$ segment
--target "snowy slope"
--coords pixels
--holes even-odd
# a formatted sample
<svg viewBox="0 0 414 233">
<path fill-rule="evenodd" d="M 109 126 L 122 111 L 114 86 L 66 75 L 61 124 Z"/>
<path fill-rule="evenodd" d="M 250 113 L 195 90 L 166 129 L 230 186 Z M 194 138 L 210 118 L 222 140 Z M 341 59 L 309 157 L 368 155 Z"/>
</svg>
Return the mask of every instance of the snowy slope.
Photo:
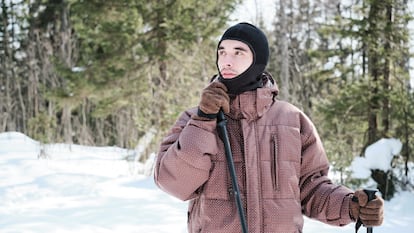
<svg viewBox="0 0 414 233">
<path fill-rule="evenodd" d="M 186 232 L 186 203 L 169 196 L 161 191 L 154 185 L 152 177 L 140 175 L 147 172 L 148 165 L 141 164 L 125 159 L 133 152 L 121 148 L 111 147 L 87 147 L 76 145 L 71 146 L 62 144 L 42 145 L 20 133 L 9 132 L 0 134 L 0 233 L 36 233 L 55 232 L 106 233 L 113 232 L 128 233 L 133 232 L 156 233 L 173 232 L 182 233 Z M 375 233 L 395 231 L 401 233 L 412 232 L 414 213 L 414 193 L 402 193 L 386 204 L 385 222 L 383 226 L 374 228 Z M 328 226 L 318 222 L 306 219 L 304 232 L 330 233 L 335 232 L 354 232 L 352 224 L 342 228 Z M 359 232 L 365 232 L 364 228 Z"/>
</svg>

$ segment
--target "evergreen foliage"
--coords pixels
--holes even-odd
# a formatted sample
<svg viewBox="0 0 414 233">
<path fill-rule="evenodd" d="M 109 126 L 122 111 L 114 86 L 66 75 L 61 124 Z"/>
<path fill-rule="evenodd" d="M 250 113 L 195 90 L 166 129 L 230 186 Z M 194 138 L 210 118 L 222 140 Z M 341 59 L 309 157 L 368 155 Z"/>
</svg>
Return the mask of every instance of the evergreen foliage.
<svg viewBox="0 0 414 233">
<path fill-rule="evenodd" d="M 348 6 L 342 6 L 354 17 L 345 17 L 345 12 L 340 11 L 334 24 L 326 27 L 322 35 L 335 35 L 340 49 L 333 48 L 327 53 L 329 60 L 337 61 L 332 67 L 330 73 L 336 78 L 329 80 L 329 93 L 323 101 L 319 101 L 318 105 L 325 129 L 324 133 L 325 141 L 336 140 L 328 149 L 332 154 L 343 156 L 350 153 L 354 155 L 363 155 L 365 147 L 373 143 L 379 139 L 392 137 L 399 138 L 408 148 L 412 148 L 412 135 L 405 138 L 401 128 L 413 129 L 414 119 L 405 112 L 412 103 L 412 90 L 409 86 L 409 74 L 407 68 L 408 38 L 407 20 L 410 16 L 404 9 L 405 1 L 389 0 L 387 1 L 364 1 L 361 5 L 354 3 Z M 392 173 L 386 174 L 379 174 L 380 171 L 372 171 L 372 177 L 379 184 L 379 188 L 386 200 L 392 198 L 395 190 Z M 409 121 L 403 121 L 404 117 Z M 339 145 L 350 145 L 345 147 Z M 338 161 L 339 157 L 333 160 Z"/>
<path fill-rule="evenodd" d="M 269 68 L 278 81 L 280 89 L 280 97 L 297 105 L 313 119 L 324 142 L 327 154 L 335 170 L 341 173 L 341 182 L 351 185 L 360 183 L 360 181 L 351 180 L 347 168 L 355 156 L 363 156 L 366 147 L 381 138 L 395 137 L 404 143 L 401 159 L 396 158 L 393 163 L 396 168 L 405 166 L 406 176 L 408 168 L 407 162 L 412 160 L 413 137 L 409 132 L 413 132 L 412 115 L 408 110 L 413 104 L 413 88 L 409 84 L 409 33 L 407 25 L 412 18 L 407 6 L 407 2 L 402 0 L 392 0 L 382 1 L 378 0 L 345 2 L 339 1 L 305 1 L 301 0 L 289 1 L 275 0 L 276 12 L 273 31 L 269 31 L 272 44 L 272 61 Z M 379 171 L 372 171 L 372 178 L 376 180 L 383 195 L 387 199 L 391 198 L 395 188 L 405 189 L 407 185 L 405 176 L 396 176 L 392 170 L 383 174 Z"/>
<path fill-rule="evenodd" d="M 223 1 L 220 5 L 215 1 L 170 0 L 158 1 L 125 0 L 121 1 L 43 0 L 30 1 L 2 1 L 2 14 L 3 23 L 0 29 L 2 39 L 12 38 L 21 44 L 14 48 L 12 43 L 1 43 L 6 48 L 2 52 L 20 52 L 20 67 L 11 53 L 6 60 L 2 61 L 3 70 L 2 79 L 17 81 L 18 86 L 12 86 L 9 82 L 1 84 L 5 90 L 0 97 L 6 101 L 1 106 L 7 114 L 0 117 L 2 124 L 1 131 L 22 131 L 35 139 L 47 142 L 60 142 L 96 145 L 116 145 L 130 148 L 136 146 L 139 139 L 146 131 L 155 126 L 160 136 L 171 125 L 181 110 L 195 104 L 201 88 L 216 71 L 214 66 L 215 40 L 224 27 L 229 15 L 237 1 Z M 3 33 L 14 23 L 11 14 L 21 14 L 14 27 L 20 31 L 19 36 Z M 16 69 L 16 75 L 8 72 L 11 68 Z"/>
<path fill-rule="evenodd" d="M 145 1 L 139 0 L 15 0 L 11 1 L 1 0 L 0 21 L 0 131 L 18 131 L 44 143 L 61 142 L 89 145 L 115 145 L 127 148 L 134 148 L 142 136 L 151 129 L 158 129 L 148 152 L 157 150 L 159 139 L 174 122 L 181 111 L 197 104 L 200 91 L 216 72 L 215 57 L 216 43 L 235 7 L 241 0 L 212 1 L 178 0 Z M 412 19 L 405 0 L 371 0 L 343 2 L 338 0 L 275 0 L 276 12 L 275 16 L 255 17 L 261 22 L 252 22 L 262 26 L 273 20 L 273 27 L 265 29 L 271 46 L 269 70 L 274 76 L 280 88 L 280 97 L 297 105 L 313 119 L 324 142 L 330 160 L 346 182 L 358 183 L 359 181 L 345 180 L 348 167 L 354 156 L 363 155 L 366 146 L 383 137 L 395 137 L 403 142 L 402 155 L 393 162 L 396 167 L 405 167 L 405 177 L 408 173 L 407 161 L 413 161 L 414 103 L 414 90 L 410 85 L 409 66 L 410 61 L 408 24 Z M 406 180 L 392 171 L 384 174 L 374 170 L 372 176 L 380 184 L 384 197 L 390 199 L 394 189 L 405 188 Z"/>
</svg>

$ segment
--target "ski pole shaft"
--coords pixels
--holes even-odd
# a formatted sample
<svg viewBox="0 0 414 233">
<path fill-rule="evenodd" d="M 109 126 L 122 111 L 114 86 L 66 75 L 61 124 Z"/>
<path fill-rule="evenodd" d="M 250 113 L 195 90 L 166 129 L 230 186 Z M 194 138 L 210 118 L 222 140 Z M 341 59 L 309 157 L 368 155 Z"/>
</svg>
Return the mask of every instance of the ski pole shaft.
<svg viewBox="0 0 414 233">
<path fill-rule="evenodd" d="M 232 183 L 233 188 L 233 192 L 235 199 L 238 212 L 240 219 L 242 230 L 243 233 L 248 233 L 248 231 L 245 217 L 243 205 L 241 201 L 240 193 L 237 180 L 232 153 L 228 136 L 228 134 L 226 126 L 226 120 L 224 114 L 222 110 L 220 110 L 217 117 L 218 123 L 217 123 L 220 136 L 224 144 L 226 157 Z"/>
</svg>

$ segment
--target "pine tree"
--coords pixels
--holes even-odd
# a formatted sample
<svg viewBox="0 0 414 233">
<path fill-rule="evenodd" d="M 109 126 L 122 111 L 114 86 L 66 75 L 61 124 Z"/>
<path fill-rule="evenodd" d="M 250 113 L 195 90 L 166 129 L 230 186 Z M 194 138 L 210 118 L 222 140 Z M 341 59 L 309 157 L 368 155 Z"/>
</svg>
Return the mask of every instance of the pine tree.
<svg viewBox="0 0 414 233">
<path fill-rule="evenodd" d="M 348 135 L 342 139 L 345 144 L 353 145 L 360 144 L 360 154 L 362 154 L 365 147 L 384 137 L 395 137 L 403 140 L 403 133 L 399 130 L 400 126 L 411 128 L 403 120 L 402 115 L 408 117 L 406 113 L 398 116 L 393 113 L 404 113 L 409 105 L 409 98 L 407 87 L 408 82 L 407 59 L 407 45 L 408 37 L 406 25 L 409 16 L 403 11 L 406 2 L 396 0 L 374 1 L 365 1 L 357 8 L 353 5 L 353 9 L 360 9 L 351 17 L 344 17 L 344 12 L 351 8 L 347 6 L 342 6 L 344 11 L 338 13 L 342 14 L 337 19 L 339 24 L 332 25 L 330 33 L 336 35 L 341 35 L 341 49 L 330 55 L 331 59 L 343 62 L 337 64 L 334 68 L 340 75 L 337 79 L 343 84 L 333 86 L 333 96 L 321 104 L 326 121 L 332 131 L 328 136 L 337 139 L 337 134 Z M 386 171 L 372 170 L 372 178 L 378 183 L 378 187 L 386 199 L 391 199 L 395 191 L 392 171 Z"/>
<path fill-rule="evenodd" d="M 11 15 L 18 13 L 17 9 L 22 9 L 17 20 L 20 36 L 11 35 L 13 40 L 18 40 L 20 52 L 13 50 L 13 54 L 22 54 L 19 61 L 6 63 L 2 61 L 2 66 L 10 66 L 18 71 L 15 79 L 8 76 L 15 84 L 0 83 L 7 88 L 11 104 L 1 103 L 1 107 L 10 115 L 0 115 L 3 130 L 19 130 L 38 140 L 46 142 L 62 142 L 95 145 L 116 145 L 124 147 L 134 147 L 140 137 L 153 127 L 159 128 L 159 135 L 168 128 L 183 109 L 195 103 L 201 88 L 214 73 L 215 45 L 214 41 L 223 28 L 231 11 L 238 0 L 229 0 L 218 4 L 214 1 L 144 1 L 138 0 L 108 1 L 52 0 L 20 1 L 17 8 L 8 7 L 7 11 L 2 11 L 2 17 L 1 38 L 8 36 L 2 32 L 10 23 Z"/>
</svg>

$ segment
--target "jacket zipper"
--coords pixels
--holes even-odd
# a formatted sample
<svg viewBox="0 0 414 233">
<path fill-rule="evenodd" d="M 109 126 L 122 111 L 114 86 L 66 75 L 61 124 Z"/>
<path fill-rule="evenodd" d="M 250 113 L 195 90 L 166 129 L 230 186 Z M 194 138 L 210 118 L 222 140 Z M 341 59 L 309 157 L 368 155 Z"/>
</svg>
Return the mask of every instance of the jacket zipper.
<svg viewBox="0 0 414 233">
<path fill-rule="evenodd" d="M 259 186 L 257 187 L 258 189 L 258 194 L 260 199 L 258 202 L 258 212 L 260 213 L 259 218 L 259 232 L 263 232 L 264 230 L 264 220 L 263 215 L 264 217 L 263 198 L 262 190 L 260 187 L 262 183 L 262 178 L 260 172 L 259 172 L 257 176 L 257 181 Z M 255 120 L 253 123 L 254 133 L 255 131 L 255 137 L 257 148 L 257 150 L 260 144 L 260 143 L 257 136 L 258 135 L 257 128 L 257 123 Z M 257 171 L 261 171 L 261 164 L 260 162 L 262 158 L 261 157 L 260 153 L 257 151 L 256 152 L 257 158 L 256 162 L 257 161 L 256 165 L 257 167 Z"/>
<path fill-rule="evenodd" d="M 273 161 L 271 161 L 271 167 L 272 177 L 273 189 L 275 190 L 279 190 L 279 184 L 278 165 L 278 149 L 277 136 L 275 135 L 273 135 L 273 156 Z"/>
</svg>

